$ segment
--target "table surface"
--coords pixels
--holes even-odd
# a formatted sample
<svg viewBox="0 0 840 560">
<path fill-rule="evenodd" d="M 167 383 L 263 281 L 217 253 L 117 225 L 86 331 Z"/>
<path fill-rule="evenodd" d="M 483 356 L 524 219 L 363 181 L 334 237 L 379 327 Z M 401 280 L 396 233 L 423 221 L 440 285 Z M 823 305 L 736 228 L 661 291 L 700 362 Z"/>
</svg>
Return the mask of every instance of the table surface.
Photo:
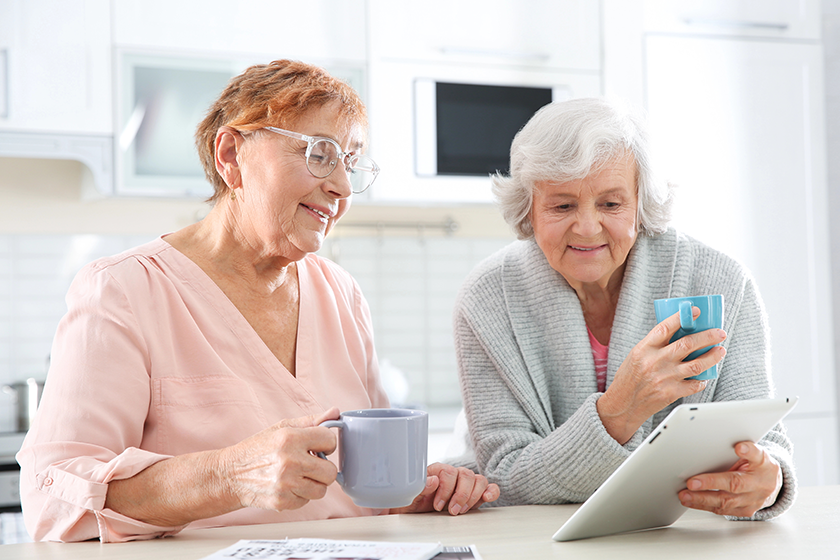
<svg viewBox="0 0 840 560">
<path fill-rule="evenodd" d="M 691 510 L 668 528 L 561 543 L 552 541 L 552 535 L 579 506 L 574 505 L 485 508 L 455 518 L 442 514 L 414 514 L 189 530 L 170 538 L 124 543 L 31 543 L 0 546 L 0 558 L 39 559 L 91 559 L 100 558 L 136 560 L 154 558 L 198 560 L 243 539 L 323 538 L 345 540 L 412 542 L 440 542 L 445 545 L 476 545 L 483 560 L 561 558 L 567 560 L 586 558 L 658 559 L 729 558 L 807 559 L 840 558 L 840 486 L 802 487 L 796 502 L 786 514 L 769 522 L 729 521 L 713 514 Z"/>
</svg>

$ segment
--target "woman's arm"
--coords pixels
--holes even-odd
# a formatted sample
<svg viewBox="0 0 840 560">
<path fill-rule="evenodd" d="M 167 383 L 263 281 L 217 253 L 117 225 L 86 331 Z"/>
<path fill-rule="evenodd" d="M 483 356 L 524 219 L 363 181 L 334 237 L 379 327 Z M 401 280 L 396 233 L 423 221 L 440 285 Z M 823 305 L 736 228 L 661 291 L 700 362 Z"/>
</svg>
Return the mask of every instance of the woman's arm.
<svg viewBox="0 0 840 560">
<path fill-rule="evenodd" d="M 740 458 L 727 473 L 705 473 L 689 481 L 690 490 L 682 492 L 680 497 L 691 499 L 692 507 L 711 511 L 734 518 L 762 520 L 774 518 L 791 507 L 797 492 L 797 483 L 792 454 L 794 449 L 781 423 L 757 443 L 746 442 L 746 449 L 735 449 Z M 760 296 L 753 280 L 747 277 L 737 304 L 727 313 L 731 320 L 728 328 L 729 335 L 727 356 L 719 367 L 720 375 L 714 387 L 714 401 L 760 399 L 774 397 L 772 377 L 769 322 Z M 692 481 L 699 483 L 699 487 L 693 487 Z"/>
<path fill-rule="evenodd" d="M 332 462 L 323 460 L 312 454 L 316 452 L 332 453 L 336 446 L 335 436 L 326 428 L 316 427 L 323 421 L 338 418 L 338 409 L 332 409 L 317 417 L 313 416 L 283 421 L 236 445 L 225 449 L 187 454 L 160 461 L 130 478 L 110 481 L 104 507 L 145 523 L 160 526 L 180 526 L 195 520 L 216 516 L 246 507 L 274 510 L 298 509 L 309 501 L 322 498 L 336 477 L 336 469 Z"/>
<path fill-rule="evenodd" d="M 500 337 L 490 341 L 479 336 L 471 325 L 463 309 L 457 308 L 455 316 L 455 346 L 465 410 L 480 472 L 500 487 L 499 505 L 571 503 L 583 502 L 614 470 L 631 452 L 611 438 L 602 425 L 596 408 L 597 394 L 592 394 L 581 404 L 569 409 L 569 418 L 552 430 L 545 427 L 554 423 L 546 417 L 553 411 L 543 411 L 536 396 L 518 398 L 511 389 L 512 383 L 527 387 L 531 383 L 526 366 L 514 342 Z M 631 445 L 639 444 L 636 437 L 631 441 Z M 502 364 L 500 354 L 507 356 Z M 498 332 L 506 332 L 503 324 Z M 487 349 L 492 347 L 493 357 Z"/>
</svg>

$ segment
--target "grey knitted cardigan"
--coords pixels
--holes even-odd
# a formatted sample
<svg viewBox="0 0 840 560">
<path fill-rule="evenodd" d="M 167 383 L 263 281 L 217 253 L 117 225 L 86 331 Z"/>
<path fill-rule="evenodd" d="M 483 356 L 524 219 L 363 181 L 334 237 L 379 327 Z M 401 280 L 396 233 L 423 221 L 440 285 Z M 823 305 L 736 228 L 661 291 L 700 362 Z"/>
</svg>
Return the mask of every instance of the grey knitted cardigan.
<svg viewBox="0 0 840 560">
<path fill-rule="evenodd" d="M 719 366 L 719 376 L 700 393 L 682 399 L 649 418 L 625 445 L 620 445 L 604 429 L 595 406 L 599 397 L 589 339 L 577 294 L 558 272 L 552 269 L 534 240 L 517 241 L 484 260 L 473 270 L 460 291 L 454 313 L 455 346 L 461 387 L 472 445 L 479 471 L 501 487 L 499 505 L 580 503 L 590 496 L 676 405 L 681 403 L 766 398 L 774 395 L 770 369 L 769 327 L 761 299 L 748 272 L 737 261 L 671 229 L 657 236 L 639 236 L 629 255 L 609 343 L 607 387 L 628 353 L 656 324 L 653 301 L 660 298 L 723 293 L 727 354 Z M 792 505 L 797 490 L 790 442 L 780 424 L 760 442 L 783 467 L 784 484 L 775 504 L 756 513 L 753 519 L 769 519 L 782 513 Z"/>
</svg>

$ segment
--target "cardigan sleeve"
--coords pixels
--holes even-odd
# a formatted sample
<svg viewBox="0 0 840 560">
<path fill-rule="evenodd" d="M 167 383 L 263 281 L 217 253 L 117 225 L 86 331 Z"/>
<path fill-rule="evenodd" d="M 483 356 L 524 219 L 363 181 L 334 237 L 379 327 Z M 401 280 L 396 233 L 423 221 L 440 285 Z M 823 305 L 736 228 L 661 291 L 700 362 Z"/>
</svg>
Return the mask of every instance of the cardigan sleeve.
<svg viewBox="0 0 840 560">
<path fill-rule="evenodd" d="M 497 505 L 577 503 L 585 500 L 624 461 L 644 437 L 639 431 L 624 447 L 617 443 L 605 430 L 596 409 L 596 403 L 600 393 L 592 393 L 563 424 L 552 430 L 547 430 L 533 417 L 540 412 L 526 410 L 527 405 L 514 394 L 506 380 L 513 376 L 528 377 L 524 366 L 514 354 L 506 364 L 500 363 L 498 344 L 488 353 L 487 344 L 474 330 L 462 309 L 455 309 L 455 345 L 465 409 L 477 462 L 480 472 L 499 485 L 501 492 Z M 531 405 L 537 399 L 527 399 Z"/>
</svg>

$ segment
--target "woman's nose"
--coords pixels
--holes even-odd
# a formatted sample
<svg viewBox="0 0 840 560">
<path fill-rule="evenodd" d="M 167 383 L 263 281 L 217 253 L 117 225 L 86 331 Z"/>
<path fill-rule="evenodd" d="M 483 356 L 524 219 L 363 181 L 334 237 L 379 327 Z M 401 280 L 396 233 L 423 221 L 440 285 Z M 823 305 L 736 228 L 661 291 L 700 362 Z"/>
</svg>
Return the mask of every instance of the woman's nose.
<svg viewBox="0 0 840 560">
<path fill-rule="evenodd" d="M 577 218 L 574 225 L 575 233 L 583 237 L 591 237 L 600 233 L 602 228 L 599 215 L 596 209 L 592 208 L 580 208 L 577 213 Z"/>
<path fill-rule="evenodd" d="M 352 194 L 352 186 L 349 172 L 343 166 L 339 166 L 325 178 L 324 187 L 334 197 L 340 199 L 349 198 Z"/>
</svg>

